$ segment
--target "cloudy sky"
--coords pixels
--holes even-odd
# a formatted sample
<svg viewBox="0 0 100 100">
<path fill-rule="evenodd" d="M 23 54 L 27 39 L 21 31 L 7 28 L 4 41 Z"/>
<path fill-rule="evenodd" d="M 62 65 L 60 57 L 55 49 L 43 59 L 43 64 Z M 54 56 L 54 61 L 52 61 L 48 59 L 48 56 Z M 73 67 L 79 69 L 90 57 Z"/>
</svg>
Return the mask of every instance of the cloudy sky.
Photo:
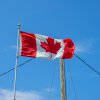
<svg viewBox="0 0 100 100">
<path fill-rule="evenodd" d="M 94 68 L 100 72 L 100 61 L 99 63 L 100 49 L 100 0 L 1 0 L 0 3 L 0 74 L 14 67 L 16 58 L 16 52 L 17 30 L 17 25 L 20 20 L 21 26 L 21 30 L 27 32 L 36 33 L 60 39 L 70 38 L 74 41 L 76 48 L 76 49 L 75 53 L 84 59 L 88 63 L 94 67 Z M 59 59 L 55 60 L 33 59 L 33 60 L 29 62 L 19 69 L 18 68 L 17 77 L 17 100 L 48 100 L 49 96 L 50 87 L 53 79 L 52 92 L 51 90 L 50 100 L 60 100 L 60 80 L 59 69 L 60 71 L 59 63 Z M 66 77 L 67 95 L 69 100 L 75 100 L 75 96 L 73 86 L 70 77 L 68 66 L 69 66 L 71 70 L 74 83 L 78 100 L 100 100 L 100 78 L 96 73 L 92 71 L 81 62 L 75 57 L 74 57 L 70 60 L 65 60 L 66 70 Z M 13 71 L 8 74 L 1 77 L 0 78 L 0 100 L 13 100 L 13 89 L 14 73 Z M 29 59 L 31 58 L 21 57 L 20 58 L 18 62 L 20 64 Z"/>
</svg>

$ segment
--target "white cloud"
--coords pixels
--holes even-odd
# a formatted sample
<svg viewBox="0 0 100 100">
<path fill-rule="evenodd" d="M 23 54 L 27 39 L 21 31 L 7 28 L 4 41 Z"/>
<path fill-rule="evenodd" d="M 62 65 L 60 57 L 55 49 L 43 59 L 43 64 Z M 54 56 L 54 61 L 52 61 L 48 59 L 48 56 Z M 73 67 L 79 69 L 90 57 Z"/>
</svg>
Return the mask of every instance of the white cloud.
<svg viewBox="0 0 100 100">
<path fill-rule="evenodd" d="M 77 43 L 76 48 L 75 52 L 77 53 L 84 52 L 86 51 L 82 45 L 78 45 Z"/>
<path fill-rule="evenodd" d="M 12 45 L 7 47 L 6 47 L 2 50 L 5 52 L 7 52 L 11 50 L 14 50 L 18 47 L 16 45 Z"/>
<path fill-rule="evenodd" d="M 43 91 L 48 92 L 54 92 L 57 91 L 53 88 L 49 89 L 51 88 L 48 88 Z"/>
<path fill-rule="evenodd" d="M 16 45 L 12 45 L 8 48 L 15 49 L 18 47 Z"/>
<path fill-rule="evenodd" d="M 38 93 L 34 91 L 18 91 L 16 92 L 17 96 L 16 95 L 17 100 L 43 100 L 43 97 Z M 0 100 L 13 100 L 13 91 L 12 91 L 5 89 L 1 89 L 0 92 Z"/>
<path fill-rule="evenodd" d="M 75 53 L 92 53 L 90 52 L 94 50 L 93 49 L 94 41 L 90 39 L 87 39 L 83 40 L 79 42 L 75 43 L 76 48 Z"/>
</svg>

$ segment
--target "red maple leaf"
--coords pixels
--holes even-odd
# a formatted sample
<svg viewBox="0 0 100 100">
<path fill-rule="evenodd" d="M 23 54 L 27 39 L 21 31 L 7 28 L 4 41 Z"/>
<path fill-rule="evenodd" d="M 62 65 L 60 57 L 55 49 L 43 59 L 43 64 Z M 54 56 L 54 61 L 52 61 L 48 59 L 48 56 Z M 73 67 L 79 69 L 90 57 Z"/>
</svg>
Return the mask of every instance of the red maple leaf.
<svg viewBox="0 0 100 100">
<path fill-rule="evenodd" d="M 55 43 L 54 39 L 50 38 L 45 39 L 47 40 L 47 44 L 46 42 L 41 42 L 41 45 L 40 45 L 44 50 L 45 48 L 46 52 L 51 52 L 49 53 L 57 54 L 57 52 L 61 47 L 60 42 L 57 42 Z"/>
</svg>

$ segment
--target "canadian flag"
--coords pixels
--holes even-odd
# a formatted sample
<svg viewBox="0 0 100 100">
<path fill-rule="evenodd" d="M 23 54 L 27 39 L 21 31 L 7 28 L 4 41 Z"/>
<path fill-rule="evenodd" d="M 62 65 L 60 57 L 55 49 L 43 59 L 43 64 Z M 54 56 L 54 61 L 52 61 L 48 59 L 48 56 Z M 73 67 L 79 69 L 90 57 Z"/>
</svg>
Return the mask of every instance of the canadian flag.
<svg viewBox="0 0 100 100">
<path fill-rule="evenodd" d="M 72 58 L 74 53 L 75 48 L 74 44 L 71 39 L 68 39 L 70 38 L 64 40 L 58 39 L 54 39 L 47 36 L 45 36 L 38 34 L 33 34 L 25 32 L 22 32 L 21 30 L 20 35 L 20 55 L 23 56 L 37 58 L 35 57 L 44 58 L 48 58 L 53 59 L 57 58 L 68 59 Z"/>
</svg>

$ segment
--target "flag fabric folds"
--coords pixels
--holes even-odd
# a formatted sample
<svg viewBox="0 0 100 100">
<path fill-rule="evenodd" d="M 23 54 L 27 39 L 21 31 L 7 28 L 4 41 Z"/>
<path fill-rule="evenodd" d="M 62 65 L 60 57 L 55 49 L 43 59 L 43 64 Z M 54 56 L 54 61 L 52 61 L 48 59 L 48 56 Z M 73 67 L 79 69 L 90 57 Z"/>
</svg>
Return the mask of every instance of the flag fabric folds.
<svg viewBox="0 0 100 100">
<path fill-rule="evenodd" d="M 67 38 L 69 39 L 60 40 L 62 39 L 54 39 L 50 37 L 42 35 L 37 34 L 33 34 L 25 32 L 22 32 L 21 30 L 20 35 L 20 55 L 23 56 L 37 58 L 35 57 L 42 58 L 46 58 L 53 59 L 57 58 L 68 59 L 72 58 L 74 53 L 75 48 L 74 44 L 71 39 Z"/>
</svg>

